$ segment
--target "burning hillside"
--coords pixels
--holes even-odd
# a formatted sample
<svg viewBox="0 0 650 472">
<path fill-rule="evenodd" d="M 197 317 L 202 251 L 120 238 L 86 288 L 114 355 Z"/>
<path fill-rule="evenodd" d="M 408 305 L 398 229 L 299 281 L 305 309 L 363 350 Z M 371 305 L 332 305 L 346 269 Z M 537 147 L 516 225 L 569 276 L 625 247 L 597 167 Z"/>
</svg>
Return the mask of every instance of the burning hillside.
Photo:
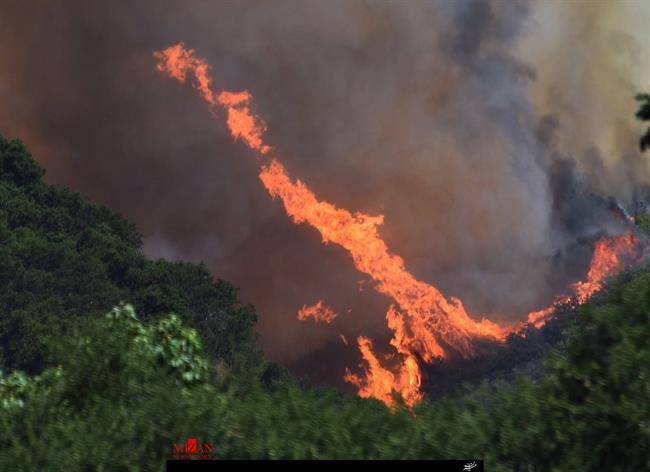
<svg viewBox="0 0 650 472">
<path fill-rule="evenodd" d="M 216 118 L 225 113 L 227 126 L 232 137 L 258 153 L 260 168 L 259 177 L 270 196 L 281 200 L 287 214 L 295 224 L 306 223 L 319 232 L 324 244 L 335 243 L 348 252 L 357 270 L 371 277 L 376 291 L 390 298 L 393 302 L 386 315 L 387 325 L 394 334 L 389 344 L 396 350 L 389 363 L 375 355 L 371 339 L 359 335 L 357 343 L 365 364 L 360 375 L 348 370 L 344 379 L 357 386 L 360 396 L 371 396 L 391 404 L 395 393 L 399 394 L 407 405 L 412 406 L 421 399 L 421 383 L 420 362 L 429 363 L 455 353 L 470 358 L 475 352 L 474 342 L 483 339 L 501 342 L 510 333 L 522 328 L 526 322 L 500 323 L 469 316 L 460 299 L 446 296 L 436 287 L 419 279 L 406 269 L 404 259 L 390 251 L 378 230 L 384 220 L 383 214 L 373 216 L 340 208 L 317 197 L 305 183 L 290 176 L 276 151 L 265 139 L 266 123 L 253 111 L 252 98 L 249 92 L 213 91 L 208 62 L 195 55 L 194 51 L 179 44 L 154 54 L 158 61 L 158 70 L 183 83 L 189 78 Z M 640 243 L 631 233 L 613 236 L 604 236 L 596 242 L 587 278 L 571 287 L 572 293 L 559 296 L 555 301 L 559 303 L 574 297 L 581 303 L 602 286 L 603 280 L 621 270 L 626 262 L 633 260 Z M 540 327 L 552 312 L 552 307 L 528 314 L 528 321 Z"/>
</svg>

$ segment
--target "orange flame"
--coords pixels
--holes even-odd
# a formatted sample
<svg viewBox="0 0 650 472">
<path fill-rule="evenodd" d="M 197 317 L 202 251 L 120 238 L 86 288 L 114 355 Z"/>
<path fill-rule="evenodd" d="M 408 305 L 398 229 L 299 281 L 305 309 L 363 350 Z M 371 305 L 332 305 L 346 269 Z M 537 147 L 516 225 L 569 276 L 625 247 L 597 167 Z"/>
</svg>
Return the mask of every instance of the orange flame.
<svg viewBox="0 0 650 472">
<path fill-rule="evenodd" d="M 633 259 L 639 246 L 639 241 L 629 232 L 625 234 L 613 237 L 603 237 L 595 243 L 594 250 L 586 280 L 575 283 L 570 287 L 574 293 L 573 297 L 568 295 L 559 296 L 550 307 L 537 311 L 529 313 L 527 321 L 538 328 L 545 324 L 554 312 L 556 305 L 566 303 L 574 299 L 579 303 L 583 303 L 593 294 L 602 288 L 604 282 L 607 278 L 617 274 L 624 268 L 626 260 Z"/>
<path fill-rule="evenodd" d="M 421 378 L 418 364 L 414 356 L 407 352 L 403 361 L 396 374 L 383 367 L 374 353 L 370 339 L 362 336 L 357 341 L 363 358 L 368 366 L 364 373 L 364 377 L 360 377 L 347 370 L 344 379 L 358 387 L 358 395 L 364 398 L 372 397 L 382 401 L 390 406 L 394 404 L 394 396 L 395 392 L 400 395 L 406 406 L 412 407 L 422 399 L 422 395 L 420 391 Z"/>
<path fill-rule="evenodd" d="M 421 379 L 418 358 L 428 363 L 437 358 L 445 358 L 452 349 L 467 358 L 474 353 L 473 342 L 477 337 L 503 341 L 509 332 L 520 329 L 521 325 L 500 326 L 486 319 L 476 321 L 469 317 L 461 301 L 454 297 L 447 298 L 435 287 L 417 279 L 406 270 L 403 259 L 389 252 L 388 247 L 378 234 L 378 228 L 383 222 L 383 215 L 372 216 L 341 209 L 328 202 L 319 200 L 301 180 L 292 180 L 283 166 L 276 158 L 269 157 L 268 162 L 262 166 L 259 177 L 272 197 L 281 199 L 287 213 L 295 223 L 307 223 L 320 232 L 324 244 L 332 242 L 341 246 L 349 252 L 357 269 L 371 277 L 376 283 L 376 289 L 394 300 L 395 304 L 387 312 L 387 324 L 395 333 L 390 343 L 398 352 L 401 365 L 392 370 L 383 367 L 373 351 L 371 341 L 363 336 L 358 338 L 359 349 L 367 365 L 363 379 L 348 370 L 344 378 L 358 387 L 360 396 L 377 398 L 388 404 L 393 404 L 393 393 L 399 393 L 407 405 L 411 406 L 419 401 Z M 183 83 L 190 71 L 196 79 L 194 87 L 208 104 L 214 116 L 219 106 L 225 108 L 227 115 L 227 125 L 234 139 L 241 139 L 249 148 L 266 157 L 274 150 L 264 142 L 265 123 L 250 109 L 251 96 L 247 91 L 212 93 L 208 64 L 182 45 L 178 44 L 153 55 L 158 59 L 158 70 Z M 580 300 L 602 281 L 597 275 L 619 266 L 605 252 L 612 249 L 604 242 L 601 256 L 597 246 L 598 260 L 584 285 L 576 284 L 575 289 Z M 552 312 L 552 307 L 529 315 L 537 324 Z"/>
<path fill-rule="evenodd" d="M 551 306 L 537 311 L 531 312 L 528 314 L 527 321 L 533 325 L 538 328 L 544 325 L 550 318 L 553 314 L 556 308 L 556 306 L 570 301 L 570 297 L 567 296 L 563 297 L 558 297 Z"/>
<path fill-rule="evenodd" d="M 387 246 L 378 234 L 377 227 L 383 223 L 383 216 L 370 216 L 360 213 L 355 214 L 318 199 L 301 181 L 291 181 L 284 167 L 274 158 L 260 173 L 260 178 L 271 195 L 281 199 L 289 216 L 297 223 L 307 222 L 319 231 L 324 243 L 335 242 L 349 252 L 357 269 L 371 276 L 377 283 L 376 289 L 394 299 L 407 316 L 403 317 L 414 338 L 418 340 L 417 352 L 427 361 L 446 355 L 438 341 L 444 342 L 467 357 L 473 353 L 470 338 L 477 337 L 487 337 L 495 339 L 503 339 L 507 332 L 487 319 L 477 323 L 468 316 L 459 300 L 452 298 L 448 301 L 435 287 L 418 280 L 405 269 L 403 260 L 398 256 L 389 253 Z"/>
<path fill-rule="evenodd" d="M 603 283 L 606 278 L 616 274 L 624 268 L 624 259 L 633 257 L 638 247 L 639 241 L 630 233 L 610 238 L 603 238 L 596 242 L 586 281 L 575 283 L 572 288 L 575 290 L 577 300 L 581 303 L 585 302 L 591 295 L 602 288 Z"/>
<path fill-rule="evenodd" d="M 329 324 L 338 316 L 330 307 L 326 306 L 322 300 L 319 300 L 317 303 L 311 306 L 304 305 L 298 312 L 297 316 L 299 320 L 305 320 L 309 317 L 313 317 L 316 322 L 322 321 Z"/>
</svg>

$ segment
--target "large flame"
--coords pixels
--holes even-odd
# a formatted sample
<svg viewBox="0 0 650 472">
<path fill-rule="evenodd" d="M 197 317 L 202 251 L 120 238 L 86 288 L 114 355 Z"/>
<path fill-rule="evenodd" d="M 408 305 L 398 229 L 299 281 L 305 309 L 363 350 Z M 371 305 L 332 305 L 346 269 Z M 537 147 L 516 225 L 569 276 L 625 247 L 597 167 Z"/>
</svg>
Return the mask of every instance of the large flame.
<svg viewBox="0 0 650 472">
<path fill-rule="evenodd" d="M 321 200 L 300 180 L 292 180 L 284 167 L 273 154 L 273 148 L 264 142 L 265 123 L 251 109 L 251 95 L 246 91 L 213 93 L 208 63 L 180 44 L 153 54 L 158 60 L 158 70 L 181 82 L 186 82 L 188 71 L 195 77 L 194 86 L 209 106 L 212 113 L 217 116 L 219 107 L 226 109 L 227 125 L 234 139 L 241 139 L 248 147 L 268 159 L 262 165 L 259 177 L 272 197 L 281 199 L 287 213 L 295 223 L 307 223 L 319 231 L 324 243 L 336 243 L 348 251 L 357 269 L 371 277 L 376 282 L 375 289 L 395 300 L 387 314 L 387 322 L 394 335 L 390 343 L 397 351 L 399 364 L 391 369 L 384 367 L 375 354 L 370 339 L 358 337 L 359 348 L 366 365 L 364 378 L 347 371 L 345 379 L 359 387 L 359 395 L 366 397 L 372 396 L 392 405 L 394 392 L 401 396 L 406 405 L 411 406 L 420 400 L 421 376 L 417 358 L 427 362 L 446 357 L 452 350 L 467 358 L 474 353 L 473 341 L 480 337 L 500 341 L 522 325 L 500 326 L 486 319 L 476 321 L 468 316 L 460 300 L 446 297 L 435 287 L 417 279 L 406 270 L 403 259 L 390 252 L 377 230 L 383 222 L 383 215 L 372 216 L 339 208 L 328 202 Z M 616 257 L 617 246 L 605 240 L 597 246 L 594 258 L 601 262 L 593 263 L 587 281 L 574 286 L 580 301 L 599 287 L 603 277 L 619 266 Z M 529 315 L 535 323 L 542 323 L 553 310 L 549 308 Z"/>
<path fill-rule="evenodd" d="M 586 280 L 575 283 L 571 287 L 573 295 L 563 295 L 556 297 L 553 305 L 544 309 L 529 313 L 528 322 L 533 324 L 538 328 L 545 324 L 552 315 L 556 305 L 567 303 L 573 299 L 579 303 L 583 303 L 593 294 L 602 288 L 605 279 L 619 273 L 625 266 L 625 262 L 635 257 L 640 242 L 629 232 L 625 234 L 613 237 L 603 237 L 595 243 L 594 250 Z"/>
<path fill-rule="evenodd" d="M 193 50 L 186 50 L 181 43 L 153 54 L 159 61 L 157 69 L 182 83 L 186 81 L 188 71 L 192 72 L 196 81 L 194 85 L 204 99 L 211 107 L 222 106 L 227 110 L 227 124 L 232 136 L 236 139 L 240 138 L 252 149 L 256 150 L 263 154 L 271 152 L 271 147 L 263 143 L 263 134 L 266 129 L 265 122 L 251 112 L 249 105 L 251 97 L 247 91 L 239 92 L 224 91 L 215 96 L 210 87 L 212 81 L 208 73 L 209 65 L 202 59 L 196 57 Z"/>
</svg>

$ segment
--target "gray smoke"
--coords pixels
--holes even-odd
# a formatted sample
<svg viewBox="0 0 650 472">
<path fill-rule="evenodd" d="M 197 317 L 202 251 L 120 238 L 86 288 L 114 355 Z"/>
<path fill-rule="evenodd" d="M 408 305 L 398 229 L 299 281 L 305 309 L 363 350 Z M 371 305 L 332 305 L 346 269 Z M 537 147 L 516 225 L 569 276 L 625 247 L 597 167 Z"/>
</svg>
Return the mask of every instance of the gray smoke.
<svg viewBox="0 0 650 472">
<path fill-rule="evenodd" d="M 214 121 L 196 94 L 155 72 L 152 52 L 180 41 L 210 60 L 217 89 L 251 90 L 258 110 L 269 124 L 269 138 L 293 176 L 300 178 L 321 198 L 353 211 L 387 215 L 382 235 L 415 275 L 462 299 L 473 314 L 511 320 L 549 303 L 553 295 L 586 273 L 591 239 L 605 232 L 620 232 L 620 224 L 610 211 L 612 195 L 629 208 L 645 196 L 647 176 L 628 117 L 587 93 L 571 93 L 556 84 L 572 83 L 571 57 L 600 42 L 584 27 L 585 44 L 565 43 L 553 52 L 567 58 L 550 60 L 545 45 L 530 46 L 530 36 L 540 18 L 540 5 L 514 1 L 363 2 L 359 1 L 187 2 L 67 2 L 63 5 L 1 1 L 0 44 L 0 133 L 24 139 L 47 170 L 49 181 L 68 185 L 122 213 L 140 227 L 150 256 L 205 261 L 215 275 L 240 285 L 242 297 L 258 306 L 263 345 L 271 356 L 287 362 L 337 339 L 339 334 L 381 336 L 386 333 L 384 316 L 390 300 L 376 294 L 342 249 L 323 245 L 314 229 L 291 224 L 277 201 L 270 200 L 257 178 L 258 164 L 249 151 L 229 137 L 224 123 Z M 296 309 L 322 298 L 341 315 L 330 326 L 297 321 Z M 630 139 L 616 159 L 593 133 L 594 109 L 601 121 L 617 129 L 616 144 Z M 629 83 L 619 94 L 631 102 L 636 89 Z"/>
</svg>

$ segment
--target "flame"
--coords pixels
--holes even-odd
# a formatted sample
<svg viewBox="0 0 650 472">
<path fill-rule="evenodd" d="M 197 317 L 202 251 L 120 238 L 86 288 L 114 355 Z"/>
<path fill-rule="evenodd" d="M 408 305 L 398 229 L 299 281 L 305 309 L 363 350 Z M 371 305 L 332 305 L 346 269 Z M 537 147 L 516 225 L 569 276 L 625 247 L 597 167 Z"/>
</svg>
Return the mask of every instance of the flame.
<svg viewBox="0 0 650 472">
<path fill-rule="evenodd" d="M 373 278 L 378 291 L 393 298 L 406 315 L 404 319 L 408 329 L 414 331 L 408 339 L 418 338 L 417 351 L 426 362 L 446 355 L 440 344 L 440 340 L 467 356 L 473 353 L 470 339 L 474 337 L 487 337 L 495 339 L 503 339 L 507 332 L 487 319 L 477 323 L 468 316 L 460 300 L 453 298 L 448 300 L 435 287 L 418 280 L 404 268 L 404 262 L 400 257 L 389 252 L 377 229 L 383 222 L 383 215 L 371 216 L 360 213 L 353 214 L 324 201 L 319 201 L 315 196 L 300 180 L 292 181 L 284 167 L 273 158 L 268 165 L 262 167 L 260 178 L 271 195 L 281 199 L 287 213 L 295 223 L 308 223 L 319 231 L 324 243 L 337 243 L 349 252 L 357 269 Z"/>
<path fill-rule="evenodd" d="M 309 316 L 313 317 L 316 322 L 322 321 L 329 324 L 338 316 L 330 307 L 326 306 L 322 300 L 319 300 L 317 303 L 311 306 L 304 305 L 298 312 L 297 316 L 299 320 L 306 320 Z"/>
<path fill-rule="evenodd" d="M 391 369 L 384 367 L 375 354 L 370 340 L 363 336 L 358 338 L 358 345 L 366 365 L 363 378 L 348 371 L 344 378 L 358 387 L 360 396 L 377 398 L 390 405 L 394 403 L 393 394 L 398 393 L 409 407 L 421 400 L 420 386 L 421 378 L 418 358 L 427 363 L 447 356 L 452 350 L 467 358 L 474 354 L 473 340 L 482 337 L 502 342 L 510 332 L 520 329 L 522 325 L 500 326 L 486 319 L 479 321 L 470 318 L 460 300 L 453 297 L 447 298 L 435 287 L 417 279 L 406 270 L 403 259 L 391 253 L 377 231 L 385 217 L 351 212 L 319 199 L 302 181 L 291 179 L 287 171 L 273 154 L 274 149 L 263 141 L 267 125 L 251 109 L 252 98 L 248 91 L 213 93 L 208 64 L 181 43 L 154 54 L 158 61 L 157 69 L 182 83 L 186 82 L 189 71 L 195 78 L 194 87 L 208 104 L 213 115 L 218 116 L 218 108 L 226 109 L 227 125 L 234 140 L 241 139 L 248 147 L 267 159 L 261 168 L 259 177 L 271 196 L 281 200 L 287 213 L 295 223 L 308 223 L 320 233 L 324 244 L 336 243 L 348 251 L 356 268 L 374 280 L 376 290 L 395 300 L 386 316 L 388 327 L 395 333 L 390 343 L 397 351 L 399 364 Z M 612 258 L 611 251 L 618 251 L 606 240 L 597 247 L 587 281 L 573 286 L 581 301 L 600 286 L 603 277 L 619 266 L 616 257 Z M 529 314 L 529 319 L 543 323 L 554 309 L 550 308 Z M 302 311 L 315 308 L 304 306 Z"/>
<path fill-rule="evenodd" d="M 591 295 L 602 288 L 603 283 L 606 278 L 616 274 L 624 268 L 624 259 L 633 257 L 639 245 L 639 241 L 635 238 L 631 232 L 615 237 L 603 238 L 596 242 L 586 281 L 579 282 L 573 285 L 577 300 L 581 303 L 585 302 Z"/>
<path fill-rule="evenodd" d="M 528 323 L 532 324 L 538 328 L 544 325 L 549 319 L 554 312 L 556 308 L 556 306 L 570 301 L 570 297 L 562 297 L 556 299 L 552 305 L 546 308 L 536 311 L 529 313 L 527 319 Z"/>
<path fill-rule="evenodd" d="M 608 278 L 618 273 L 624 268 L 626 260 L 630 260 L 634 258 L 640 243 L 630 231 L 621 235 L 613 237 L 603 237 L 596 241 L 586 280 L 575 283 L 571 287 L 573 295 L 563 295 L 558 297 L 550 307 L 537 311 L 529 313 L 527 321 L 538 328 L 545 324 L 554 312 L 556 306 L 574 300 L 579 303 L 583 303 L 593 294 L 602 288 L 604 281 Z"/>
<path fill-rule="evenodd" d="M 179 43 L 164 50 L 154 53 L 154 57 L 158 59 L 157 69 L 182 83 L 185 83 L 188 70 L 192 72 L 196 80 L 194 86 L 199 92 L 203 99 L 212 107 L 223 106 L 227 112 L 227 125 L 234 139 L 241 138 L 250 148 L 258 151 L 263 154 L 271 152 L 271 147 L 263 143 L 263 134 L 267 128 L 265 122 L 251 112 L 250 106 L 251 96 L 247 91 L 237 92 L 222 91 L 217 97 L 210 89 L 212 81 L 209 75 L 209 65 L 202 59 L 196 57 L 192 49 L 186 50 L 183 44 Z"/>
</svg>

